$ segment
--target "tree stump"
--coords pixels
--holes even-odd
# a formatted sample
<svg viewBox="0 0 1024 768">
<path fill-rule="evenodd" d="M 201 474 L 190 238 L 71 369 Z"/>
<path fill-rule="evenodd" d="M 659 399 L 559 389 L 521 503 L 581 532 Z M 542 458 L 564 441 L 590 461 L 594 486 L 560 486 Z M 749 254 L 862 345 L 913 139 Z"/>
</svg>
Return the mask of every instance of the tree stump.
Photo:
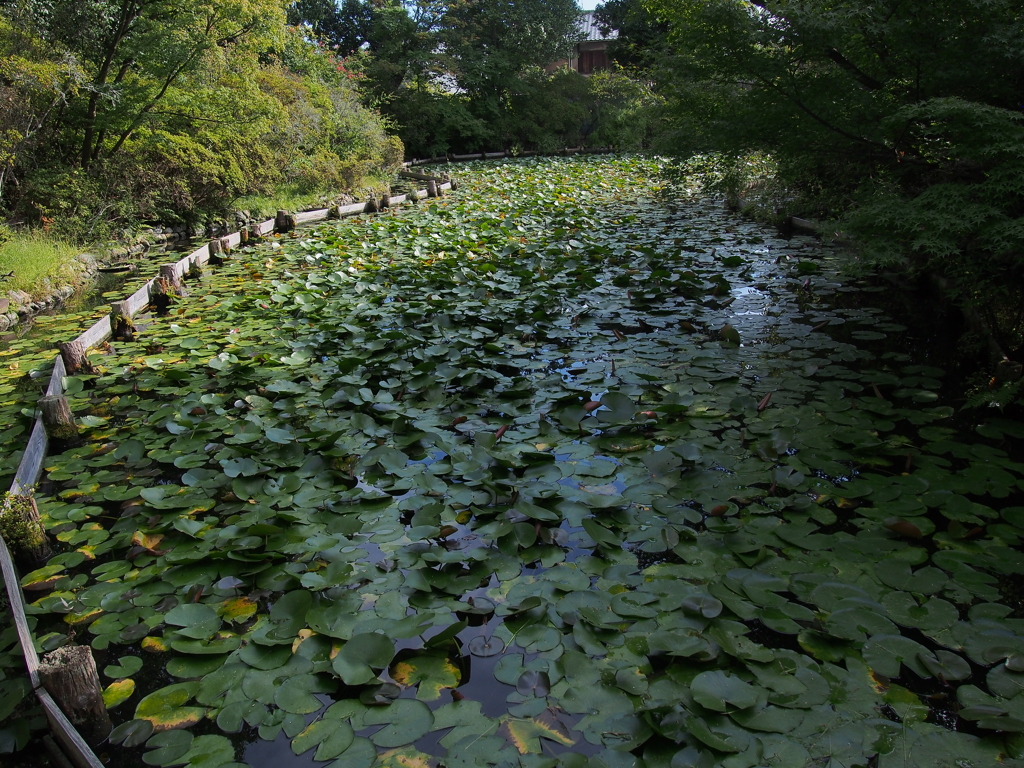
<svg viewBox="0 0 1024 768">
<path fill-rule="evenodd" d="M 210 265 L 217 266 L 223 264 L 223 259 L 221 255 L 223 252 L 223 244 L 220 238 L 209 241 L 208 248 L 209 257 L 208 262 Z"/>
<path fill-rule="evenodd" d="M 32 570 L 43 567 L 52 554 L 34 497 L 25 495 L 7 495 L 3 496 L 2 514 L 7 519 L 4 523 L 4 538 L 17 560 Z"/>
<path fill-rule="evenodd" d="M 38 402 L 43 422 L 48 436 L 55 441 L 67 442 L 75 440 L 78 436 L 78 429 L 66 397 L 63 395 L 43 396 Z"/>
<path fill-rule="evenodd" d="M 159 269 L 159 276 L 165 280 L 168 288 L 173 295 L 183 297 L 188 295 L 185 289 L 180 276 L 174 264 L 168 264 L 166 265 L 161 265 Z"/>
<path fill-rule="evenodd" d="M 110 316 L 112 338 L 119 341 L 132 342 L 135 340 L 135 333 L 136 329 L 132 322 L 126 301 L 112 302 Z"/>
<path fill-rule="evenodd" d="M 275 230 L 279 233 L 286 233 L 291 231 L 296 227 L 297 223 L 295 216 L 283 210 L 279 210 L 275 217 Z"/>
<path fill-rule="evenodd" d="M 173 291 L 165 277 L 156 277 L 151 283 L 149 292 L 150 304 L 158 315 L 162 316 L 167 314 L 171 305 L 175 299 Z"/>
<path fill-rule="evenodd" d="M 109 734 L 112 726 L 104 704 L 98 672 L 90 649 L 86 646 L 63 646 L 44 656 L 39 668 L 39 676 L 43 685 L 87 742 L 94 746 L 102 742 Z"/>
<path fill-rule="evenodd" d="M 87 351 L 82 341 L 78 340 L 75 341 L 58 343 L 58 349 L 62 358 L 67 375 L 74 375 L 81 371 L 89 373 L 94 373 L 94 367 L 87 357 Z"/>
</svg>

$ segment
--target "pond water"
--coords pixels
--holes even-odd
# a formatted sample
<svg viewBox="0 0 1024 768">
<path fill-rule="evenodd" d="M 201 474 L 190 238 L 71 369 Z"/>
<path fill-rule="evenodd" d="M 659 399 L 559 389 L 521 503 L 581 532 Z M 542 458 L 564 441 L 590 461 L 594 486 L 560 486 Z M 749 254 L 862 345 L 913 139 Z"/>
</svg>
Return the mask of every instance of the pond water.
<svg viewBox="0 0 1024 768">
<path fill-rule="evenodd" d="M 1024 610 L 1017 582 L 1024 569 L 1024 468 L 1009 451 L 1023 426 L 988 414 L 958 418 L 941 396 L 943 372 L 907 355 L 904 328 L 871 307 L 862 286 L 840 278 L 838 253 L 810 238 L 783 240 L 679 186 L 666 186 L 653 159 L 600 157 L 460 166 L 460 194 L 370 219 L 327 224 L 240 253 L 203 279 L 206 292 L 153 319 L 136 341 L 94 354 L 97 372 L 68 382 L 85 443 L 51 458 L 39 502 L 61 551 L 46 567 L 25 576 L 42 647 L 90 641 L 105 675 L 116 729 L 104 751 L 117 766 L 479 766 L 649 768 L 701 767 L 1019 765 L 1024 742 Z"/>
</svg>

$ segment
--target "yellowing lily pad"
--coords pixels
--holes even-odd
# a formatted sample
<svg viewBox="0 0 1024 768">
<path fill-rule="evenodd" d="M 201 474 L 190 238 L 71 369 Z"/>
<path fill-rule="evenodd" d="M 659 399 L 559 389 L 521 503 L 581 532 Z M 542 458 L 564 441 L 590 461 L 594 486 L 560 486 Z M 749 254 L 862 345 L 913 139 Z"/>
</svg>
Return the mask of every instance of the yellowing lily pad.
<svg viewBox="0 0 1024 768">
<path fill-rule="evenodd" d="M 170 650 L 169 646 L 163 639 L 155 637 L 147 636 L 141 642 L 141 646 L 143 650 L 154 653 L 166 652 Z"/>
<path fill-rule="evenodd" d="M 521 754 L 542 752 L 541 738 L 548 739 L 567 747 L 575 744 L 575 740 L 570 736 L 568 728 L 563 724 L 550 715 L 545 714 L 538 717 L 529 719 L 506 718 L 498 732 L 506 738 L 513 747 Z"/>
<path fill-rule="evenodd" d="M 135 719 L 144 719 L 152 722 L 155 732 L 187 728 L 199 722 L 206 713 L 206 708 L 184 706 L 199 690 L 200 682 L 187 682 L 169 685 L 154 692 L 140 700 L 135 713 Z"/>
<path fill-rule="evenodd" d="M 392 663 L 389 672 L 391 676 L 397 683 L 406 686 L 418 685 L 416 698 L 422 701 L 434 701 L 440 698 L 442 689 L 457 687 L 461 680 L 461 672 L 458 666 L 445 656 L 437 654 L 423 654 Z"/>
<path fill-rule="evenodd" d="M 136 686 L 134 680 L 128 678 L 112 682 L 102 693 L 104 705 L 107 709 L 111 709 L 121 704 L 133 695 Z"/>
</svg>

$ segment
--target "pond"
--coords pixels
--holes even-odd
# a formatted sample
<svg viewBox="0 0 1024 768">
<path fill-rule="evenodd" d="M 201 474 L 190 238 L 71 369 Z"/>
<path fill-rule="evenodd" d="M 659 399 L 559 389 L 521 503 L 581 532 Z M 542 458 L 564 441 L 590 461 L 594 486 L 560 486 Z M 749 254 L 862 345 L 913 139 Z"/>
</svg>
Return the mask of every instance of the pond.
<svg viewBox="0 0 1024 768">
<path fill-rule="evenodd" d="M 236 253 L 165 317 L 148 318 L 137 341 L 93 353 L 96 372 L 67 381 L 84 442 L 50 458 L 38 501 L 60 553 L 24 578 L 41 647 L 90 642 L 103 673 L 115 731 L 102 750 L 116 766 L 479 766 L 649 768 L 787 766 L 1018 766 L 1024 743 L 1024 604 L 1021 597 L 1024 467 L 1009 451 L 1024 428 L 997 415 L 960 419 L 939 395 L 943 371 L 915 363 L 904 349 L 904 332 L 840 277 L 837 253 L 811 238 L 783 240 L 661 176 L 659 161 L 632 157 L 525 160 L 460 167 L 459 194 L 366 219 L 327 224 Z"/>
</svg>

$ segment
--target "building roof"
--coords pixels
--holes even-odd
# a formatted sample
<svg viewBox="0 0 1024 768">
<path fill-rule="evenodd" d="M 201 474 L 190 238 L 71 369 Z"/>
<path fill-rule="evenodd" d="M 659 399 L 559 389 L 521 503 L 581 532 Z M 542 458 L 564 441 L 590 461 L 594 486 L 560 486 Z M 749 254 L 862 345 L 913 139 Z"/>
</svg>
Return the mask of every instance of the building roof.
<svg viewBox="0 0 1024 768">
<path fill-rule="evenodd" d="M 583 42 L 599 41 L 617 39 L 618 35 L 617 30 L 610 30 L 607 35 L 603 34 L 596 22 L 595 17 L 593 12 L 586 12 L 581 16 L 580 23 L 580 28 L 584 36 Z"/>
</svg>

